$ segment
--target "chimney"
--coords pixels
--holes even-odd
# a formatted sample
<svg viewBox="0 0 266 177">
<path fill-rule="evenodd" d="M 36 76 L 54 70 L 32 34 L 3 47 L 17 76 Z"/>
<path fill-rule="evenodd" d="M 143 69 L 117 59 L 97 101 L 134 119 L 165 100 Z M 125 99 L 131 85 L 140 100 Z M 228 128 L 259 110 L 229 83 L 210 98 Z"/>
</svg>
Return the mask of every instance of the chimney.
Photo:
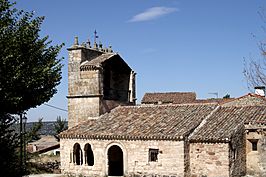
<svg viewBox="0 0 266 177">
<path fill-rule="evenodd" d="M 262 96 L 265 96 L 265 86 L 256 86 L 255 88 L 254 86 L 255 92 L 255 94 Z"/>
</svg>

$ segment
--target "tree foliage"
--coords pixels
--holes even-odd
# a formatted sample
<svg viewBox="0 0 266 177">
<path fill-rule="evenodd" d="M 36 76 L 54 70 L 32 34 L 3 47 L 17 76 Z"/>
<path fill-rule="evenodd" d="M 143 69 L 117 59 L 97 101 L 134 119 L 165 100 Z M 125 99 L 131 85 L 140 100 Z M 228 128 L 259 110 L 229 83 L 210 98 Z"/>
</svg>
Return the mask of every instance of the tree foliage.
<svg viewBox="0 0 266 177">
<path fill-rule="evenodd" d="M 0 81 L 0 102 L 1 112 L 6 113 L 17 114 L 48 101 L 56 92 L 56 86 L 60 83 L 61 77 L 61 67 L 62 69 L 61 59 L 57 59 L 57 57 L 62 45 L 51 46 L 51 41 L 48 41 L 48 36 L 42 37 L 39 34 L 41 25 L 45 17 L 34 17 L 33 12 L 28 12 L 20 11 L 13 7 L 15 5 L 5 0 L 0 0 Z"/>
<path fill-rule="evenodd" d="M 22 175 L 21 171 L 17 169 L 20 167 L 18 160 L 20 159 L 17 155 L 19 137 L 11 130 L 11 126 L 16 120 L 13 114 L 21 114 L 30 108 L 35 107 L 49 100 L 56 92 L 56 86 L 60 83 L 61 77 L 62 59 L 58 59 L 57 57 L 62 45 L 51 45 L 51 41 L 48 40 L 48 36 L 42 37 L 39 34 L 41 25 L 45 17 L 35 17 L 33 12 L 25 12 L 14 7 L 15 3 L 11 3 L 7 0 L 0 0 L 0 137 L 0 169 L 4 169 L 4 176 L 9 177 L 17 177 Z M 36 133 L 39 125 L 32 131 Z M 33 132 L 31 137 L 36 138 Z"/>
<path fill-rule="evenodd" d="M 262 57 L 259 59 L 250 59 L 250 61 L 245 61 L 245 63 L 244 74 L 248 82 L 248 86 L 250 89 L 255 87 L 256 86 L 266 86 L 266 44 L 265 40 L 259 40 L 258 45 L 258 47 L 260 51 Z M 265 25 L 261 27 L 266 34 L 266 30 L 264 26 L 266 26 L 266 13 L 265 9 L 260 9 L 260 11 L 258 12 L 264 24 Z"/>
<path fill-rule="evenodd" d="M 0 113 L 0 162 L 0 169 L 4 169 L 4 173 L 3 171 L 5 177 L 15 177 L 20 176 L 19 159 L 19 154 L 18 150 L 19 145 L 18 136 L 20 136 L 13 131 L 12 126 L 15 122 L 15 118 L 12 115 L 8 114 L 2 114 Z"/>
<path fill-rule="evenodd" d="M 224 99 L 230 98 L 230 94 L 225 94 L 227 95 L 223 96 Z"/>
<path fill-rule="evenodd" d="M 58 116 L 56 122 L 54 124 L 55 131 L 56 133 L 55 137 L 58 141 L 60 140 L 58 136 L 58 134 L 59 134 L 63 131 L 67 129 L 67 124 L 66 119 L 62 119 L 61 116 Z"/>
<path fill-rule="evenodd" d="M 39 122 L 33 123 L 33 125 L 29 131 L 28 131 L 26 136 L 27 138 L 27 142 L 30 142 L 35 141 L 40 139 L 40 134 L 39 132 L 40 130 L 43 126 L 42 118 L 41 118 L 37 121 Z"/>
</svg>

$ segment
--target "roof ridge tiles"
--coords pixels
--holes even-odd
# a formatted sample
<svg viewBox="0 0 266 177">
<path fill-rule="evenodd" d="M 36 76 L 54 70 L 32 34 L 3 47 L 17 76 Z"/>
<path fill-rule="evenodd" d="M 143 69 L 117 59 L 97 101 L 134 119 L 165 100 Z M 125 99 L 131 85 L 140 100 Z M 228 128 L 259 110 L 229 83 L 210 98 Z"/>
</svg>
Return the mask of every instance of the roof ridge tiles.
<svg viewBox="0 0 266 177">
<path fill-rule="evenodd" d="M 134 108 L 149 107 L 174 107 L 189 106 L 195 106 L 200 105 L 198 106 L 202 105 L 200 106 L 209 105 L 218 105 L 218 103 L 184 103 L 180 104 L 147 104 L 131 105 L 126 105 L 116 107 L 118 108 Z"/>
<path fill-rule="evenodd" d="M 167 94 L 174 93 L 172 94 L 181 93 L 197 93 L 195 92 L 180 92 L 171 91 L 167 92 L 147 92 L 144 94 Z"/>
<path fill-rule="evenodd" d="M 193 140 L 194 138 L 193 137 L 198 131 L 201 127 L 205 125 L 208 119 L 216 112 L 222 107 L 218 105 L 215 109 L 211 111 L 211 113 L 206 116 L 194 130 L 189 136 L 188 138 L 189 140 Z"/>
</svg>

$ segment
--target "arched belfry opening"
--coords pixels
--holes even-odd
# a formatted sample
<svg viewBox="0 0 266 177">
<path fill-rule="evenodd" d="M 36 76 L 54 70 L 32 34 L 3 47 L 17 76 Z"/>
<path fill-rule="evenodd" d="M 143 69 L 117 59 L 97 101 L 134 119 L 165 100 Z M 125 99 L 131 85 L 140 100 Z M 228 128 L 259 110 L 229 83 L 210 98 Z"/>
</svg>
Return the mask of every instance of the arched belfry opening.
<svg viewBox="0 0 266 177">
<path fill-rule="evenodd" d="M 81 165 L 83 164 L 83 160 L 82 156 L 83 158 L 82 151 L 80 145 L 81 144 L 75 143 L 75 145 L 73 147 L 73 161 L 75 165 Z"/>
<path fill-rule="evenodd" d="M 103 83 L 104 99 L 109 100 L 114 100 L 124 102 L 129 102 L 130 100 L 130 90 L 129 86 L 130 82 L 130 78 L 131 70 L 129 66 L 117 55 L 116 55 L 107 60 L 103 63 L 102 62 L 103 70 Z"/>
<path fill-rule="evenodd" d="M 93 166 L 94 164 L 94 156 L 93 152 L 91 148 L 91 145 L 90 144 L 86 144 L 84 148 L 85 154 L 85 164 L 89 166 Z"/>
<path fill-rule="evenodd" d="M 124 167 L 123 160 L 123 153 L 122 149 L 118 146 L 116 145 L 112 145 L 108 150 L 108 176 L 123 176 Z"/>
</svg>

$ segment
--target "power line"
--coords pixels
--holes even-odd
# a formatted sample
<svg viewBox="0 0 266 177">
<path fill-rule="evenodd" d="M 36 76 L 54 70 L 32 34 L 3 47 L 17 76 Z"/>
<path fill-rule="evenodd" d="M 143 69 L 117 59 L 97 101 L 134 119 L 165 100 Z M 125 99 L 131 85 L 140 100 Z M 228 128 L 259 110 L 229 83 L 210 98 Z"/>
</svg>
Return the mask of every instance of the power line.
<svg viewBox="0 0 266 177">
<path fill-rule="evenodd" d="M 57 109 L 63 111 L 68 112 L 68 110 L 64 109 L 51 105 L 44 103 L 44 105 L 51 107 L 55 109 Z"/>
</svg>

